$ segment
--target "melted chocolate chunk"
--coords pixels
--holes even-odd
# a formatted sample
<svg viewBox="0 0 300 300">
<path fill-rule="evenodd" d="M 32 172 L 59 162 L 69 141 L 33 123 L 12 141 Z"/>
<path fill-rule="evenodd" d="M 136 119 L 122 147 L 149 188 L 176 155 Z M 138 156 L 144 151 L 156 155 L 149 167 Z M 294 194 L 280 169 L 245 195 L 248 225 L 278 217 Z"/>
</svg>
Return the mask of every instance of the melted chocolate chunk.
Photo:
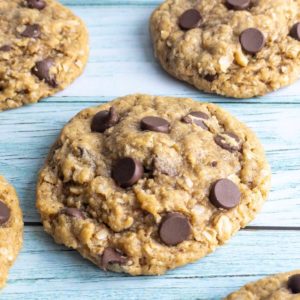
<svg viewBox="0 0 300 300">
<path fill-rule="evenodd" d="M 220 179 L 213 184 L 210 193 L 210 200 L 212 204 L 218 208 L 230 209 L 235 207 L 239 204 L 241 196 L 240 190 L 236 184 L 230 180 L 226 179 Z"/>
<path fill-rule="evenodd" d="M 244 51 L 249 54 L 257 54 L 264 47 L 265 43 L 265 38 L 262 32 L 259 30 L 255 28 L 249 28 L 245 30 L 240 34 L 240 43 Z"/>
<path fill-rule="evenodd" d="M 11 213 L 10 209 L 4 202 L 0 201 L 0 226 L 5 224 L 6 223 L 7 223 L 10 218 Z"/>
<path fill-rule="evenodd" d="M 188 218 L 182 214 L 180 213 L 174 212 L 166 215 L 162 220 L 159 227 L 159 234 L 160 238 L 163 242 L 164 243 L 169 246 L 174 246 L 188 239 L 191 233 L 191 227 Z"/>
<path fill-rule="evenodd" d="M 97 132 L 102 133 L 109 128 L 115 125 L 119 122 L 119 117 L 114 107 L 112 107 L 108 110 L 106 110 L 98 112 L 94 117 L 91 124 L 91 129 L 93 132 Z"/>
<path fill-rule="evenodd" d="M 35 67 L 33 67 L 32 72 L 35 76 L 36 76 L 42 81 L 44 81 L 49 85 L 54 88 L 57 87 L 57 83 L 55 78 L 50 74 L 50 70 L 51 68 L 54 64 L 54 60 L 51 58 L 47 58 L 43 60 L 36 63 Z"/>
<path fill-rule="evenodd" d="M 126 263 L 127 262 L 127 258 L 117 249 L 116 249 L 109 247 L 104 250 L 101 260 L 101 266 L 104 270 L 108 270 L 107 269 L 110 264 L 119 264 L 121 265 Z"/>
<path fill-rule="evenodd" d="M 29 8 L 41 10 L 45 8 L 46 6 L 46 2 L 43 0 L 27 0 L 27 5 Z"/>
<path fill-rule="evenodd" d="M 141 129 L 143 130 L 154 131 L 154 132 L 169 133 L 170 131 L 170 125 L 168 121 L 164 119 L 159 117 L 149 116 L 150 117 L 146 117 L 141 120 Z"/>
<path fill-rule="evenodd" d="M 126 157 L 118 160 L 112 171 L 112 176 L 113 178 L 119 186 L 126 188 L 131 186 L 138 182 L 138 180 L 142 178 L 144 173 L 144 169 L 142 163 L 139 161 L 135 159 L 128 157 Z"/>
<path fill-rule="evenodd" d="M 39 38 L 41 34 L 41 30 L 39 25 L 38 24 L 34 24 L 32 25 L 27 25 L 25 29 L 21 34 L 21 36 L 28 38 Z"/>
<path fill-rule="evenodd" d="M 202 22 L 202 17 L 199 11 L 195 9 L 189 9 L 182 14 L 179 19 L 179 25 L 181 29 L 186 30 L 192 29 L 200 26 Z"/>
</svg>

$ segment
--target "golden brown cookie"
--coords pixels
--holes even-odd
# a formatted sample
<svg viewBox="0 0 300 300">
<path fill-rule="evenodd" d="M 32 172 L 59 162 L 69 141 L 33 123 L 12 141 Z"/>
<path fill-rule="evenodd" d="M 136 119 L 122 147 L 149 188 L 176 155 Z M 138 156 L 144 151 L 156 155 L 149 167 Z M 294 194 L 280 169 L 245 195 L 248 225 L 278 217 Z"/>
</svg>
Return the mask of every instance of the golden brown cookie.
<svg viewBox="0 0 300 300">
<path fill-rule="evenodd" d="M 5 284 L 8 274 L 10 268 L 14 262 L 22 246 L 23 240 L 23 221 L 21 209 L 20 209 L 17 195 L 13 187 L 0 175 L 0 288 L 2 288 Z"/>
<path fill-rule="evenodd" d="M 155 10 L 150 21 L 152 37 L 156 56 L 165 70 L 175 77 L 191 84 L 203 91 L 238 98 L 247 98 L 262 95 L 292 83 L 300 77 L 300 0 L 167 0 Z"/>
<path fill-rule="evenodd" d="M 63 129 L 40 173 L 37 189 L 37 206 L 40 212 L 45 230 L 58 242 L 75 249 L 103 269 L 138 275 L 149 275 L 162 274 L 168 270 L 194 261 L 201 258 L 229 240 L 231 236 L 253 219 L 266 199 L 270 182 L 270 170 L 262 146 L 252 131 L 217 105 L 197 102 L 193 100 L 143 95 L 131 95 L 97 107 L 86 109 L 73 118 Z"/>
<path fill-rule="evenodd" d="M 264 278 L 256 282 L 253 282 L 246 285 L 239 290 L 231 294 L 223 300 L 300 300 L 300 270 L 291 272 L 279 274 Z"/>
<path fill-rule="evenodd" d="M 34 103 L 63 89 L 82 73 L 88 58 L 88 34 L 84 23 L 68 9 L 57 2 L 53 0 L 0 0 L 0 24 L 1 28 L 0 41 L 0 111 L 15 108 L 30 103 Z"/>
</svg>

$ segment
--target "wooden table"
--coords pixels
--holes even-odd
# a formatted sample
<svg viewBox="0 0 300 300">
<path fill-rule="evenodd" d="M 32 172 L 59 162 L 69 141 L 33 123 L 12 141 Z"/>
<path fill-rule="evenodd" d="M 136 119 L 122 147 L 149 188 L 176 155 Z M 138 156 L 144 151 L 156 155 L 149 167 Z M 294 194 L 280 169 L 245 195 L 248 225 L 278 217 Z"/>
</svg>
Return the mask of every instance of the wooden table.
<svg viewBox="0 0 300 300">
<path fill-rule="evenodd" d="M 213 96 L 204 94 L 170 77 L 162 70 L 154 59 L 148 32 L 148 22 L 151 12 L 160 1 L 156 0 L 64 0 L 63 3 L 67 5 L 86 21 L 90 33 L 91 53 L 89 63 L 83 76 L 64 92 L 36 104 L 0 114 L 0 172 L 10 180 L 16 187 L 20 197 L 25 219 L 25 242 L 22 252 L 12 270 L 7 287 L 1 292 L 0 299 L 44 300 L 49 299 L 102 299 L 118 300 L 123 299 L 219 299 L 248 282 L 273 273 L 300 268 L 300 88 L 299 83 L 261 98 L 241 101 Z M 261 139 L 272 167 L 273 176 L 271 193 L 267 202 L 256 220 L 245 229 L 240 231 L 229 243 L 199 262 L 178 269 L 159 277 L 132 277 L 111 273 L 104 273 L 74 252 L 54 243 L 51 237 L 44 233 L 35 206 L 35 186 L 37 174 L 51 145 L 66 122 L 81 109 L 108 101 L 116 97 L 137 92 L 161 95 L 188 96 L 198 100 L 218 103 L 253 128 Z"/>
</svg>

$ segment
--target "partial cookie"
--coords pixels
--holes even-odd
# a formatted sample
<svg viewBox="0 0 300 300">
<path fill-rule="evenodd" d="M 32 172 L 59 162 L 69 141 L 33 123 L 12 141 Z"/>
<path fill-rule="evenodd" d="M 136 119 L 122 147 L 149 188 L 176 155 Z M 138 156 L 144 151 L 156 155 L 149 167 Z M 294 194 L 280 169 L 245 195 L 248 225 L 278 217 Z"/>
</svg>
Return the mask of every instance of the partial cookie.
<svg viewBox="0 0 300 300">
<path fill-rule="evenodd" d="M 228 97 L 245 98 L 262 95 L 292 83 L 300 77 L 300 15 L 300 0 L 295 0 L 190 0 L 167 0 L 154 12 L 151 18 L 151 31 L 154 44 L 155 53 L 163 68 L 169 73 L 179 79 L 185 81 L 206 92 L 220 94 Z"/>
<path fill-rule="evenodd" d="M 17 195 L 13 187 L 0 175 L 0 288 L 2 288 L 5 284 L 8 274 L 10 268 L 14 262 L 22 246 L 23 240 L 23 221 L 21 209 L 20 209 Z"/>
<path fill-rule="evenodd" d="M 251 221 L 260 209 L 267 196 L 270 180 L 270 170 L 260 143 L 250 129 L 216 105 L 196 102 L 192 100 L 142 95 L 131 95 L 97 107 L 86 109 L 73 118 L 63 129 L 40 173 L 37 189 L 37 206 L 40 212 L 45 230 L 53 236 L 57 242 L 75 249 L 103 269 L 138 275 L 149 275 L 162 274 L 168 270 L 194 261 L 208 254 L 227 241 L 235 233 Z"/>
<path fill-rule="evenodd" d="M 82 73 L 88 57 L 88 34 L 85 26 L 81 20 L 73 14 L 70 10 L 53 0 L 0 0 L 0 25 L 1 29 L 0 40 L 0 111 L 15 108 L 27 104 L 36 102 L 42 98 L 49 96 L 63 89 Z"/>
<path fill-rule="evenodd" d="M 298 270 L 292 272 L 275 275 L 262 279 L 256 282 L 250 283 L 243 287 L 238 291 L 233 293 L 224 299 L 227 300 L 281 300 L 300 299 L 300 271 Z"/>
</svg>

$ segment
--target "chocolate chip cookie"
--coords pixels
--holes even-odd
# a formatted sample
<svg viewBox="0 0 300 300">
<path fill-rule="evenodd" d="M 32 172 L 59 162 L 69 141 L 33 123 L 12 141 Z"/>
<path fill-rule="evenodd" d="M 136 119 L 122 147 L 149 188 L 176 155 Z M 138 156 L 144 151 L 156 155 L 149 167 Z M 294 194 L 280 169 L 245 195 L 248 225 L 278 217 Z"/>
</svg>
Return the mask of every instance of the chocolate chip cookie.
<svg viewBox="0 0 300 300">
<path fill-rule="evenodd" d="M 0 0 L 0 24 L 1 28 L 0 41 L 0 111 L 15 108 L 27 104 L 36 102 L 42 98 L 49 96 L 63 89 L 82 73 L 84 67 L 87 61 L 88 53 L 88 35 L 84 23 L 68 9 L 57 2 L 53 0 Z"/>
<path fill-rule="evenodd" d="M 162 274 L 168 270 L 195 261 L 211 252 L 224 243 L 235 233 L 253 219 L 266 199 L 270 181 L 270 170 L 260 143 L 250 129 L 216 105 L 197 102 L 190 99 L 181 99 L 143 95 L 131 95 L 97 107 L 86 109 L 73 118 L 64 128 L 52 149 L 44 166 L 40 173 L 37 188 L 37 206 L 40 212 L 45 230 L 58 242 L 75 249 L 102 269 L 128 273 L 134 275 L 149 275 Z"/>
<path fill-rule="evenodd" d="M 300 1 L 288 0 L 167 0 L 154 12 L 151 18 L 151 31 L 154 44 L 155 53 L 160 63 L 167 72 L 179 79 L 185 81 L 206 92 L 220 94 L 228 97 L 245 98 L 262 95 L 292 83 L 300 77 Z"/>
<path fill-rule="evenodd" d="M 0 175 L 0 289 L 4 286 L 8 275 L 9 269 L 14 262 L 19 252 L 22 245 L 23 239 L 23 222 L 21 209 L 20 209 L 17 195 L 13 187 Z"/>
<path fill-rule="evenodd" d="M 267 300 L 279 300 L 300 299 L 300 270 L 291 272 L 275 275 L 262 279 L 256 282 L 250 283 L 243 287 L 238 291 L 231 294 L 224 300 L 252 300 L 256 299 L 258 300 L 262 299 Z"/>
</svg>

